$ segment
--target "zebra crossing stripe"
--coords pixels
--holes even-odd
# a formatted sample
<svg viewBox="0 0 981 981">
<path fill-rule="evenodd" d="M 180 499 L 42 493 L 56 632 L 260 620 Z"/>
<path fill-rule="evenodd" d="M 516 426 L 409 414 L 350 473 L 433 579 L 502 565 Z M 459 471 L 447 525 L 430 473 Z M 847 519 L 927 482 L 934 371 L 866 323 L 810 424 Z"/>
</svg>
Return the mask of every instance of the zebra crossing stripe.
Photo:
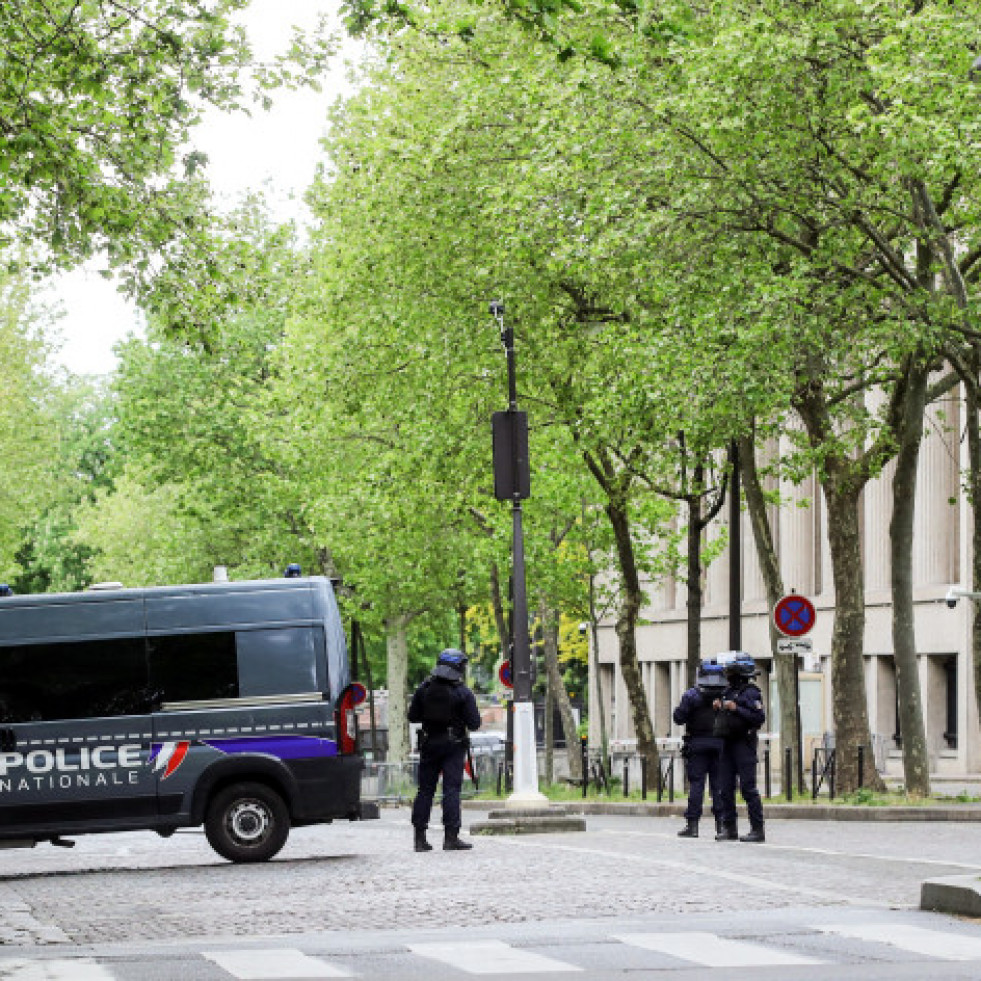
<svg viewBox="0 0 981 981">
<path fill-rule="evenodd" d="M 562 972 L 579 972 L 582 968 L 529 951 L 515 948 L 501 941 L 492 940 L 445 943 L 427 943 L 409 944 L 408 949 L 415 954 L 438 961 L 470 974 L 508 974 Z"/>
<path fill-rule="evenodd" d="M 914 953 L 945 960 L 981 960 L 981 938 L 933 930 L 904 924 L 868 923 L 870 924 L 815 926 L 817 930 L 850 938 L 887 944 Z"/>
<path fill-rule="evenodd" d="M 614 934 L 612 938 L 629 945 L 662 953 L 709 967 L 793 966 L 821 964 L 820 960 L 757 944 L 720 937 L 713 933 L 692 931 L 676 933 Z"/>
<path fill-rule="evenodd" d="M 356 976 L 353 972 L 332 965 L 318 958 L 312 957 L 294 949 L 243 949 L 222 951 L 202 952 L 201 956 L 211 961 L 240 981 L 274 981 L 278 979 L 304 979 L 347 978 Z"/>
<path fill-rule="evenodd" d="M 94 961 L 87 959 L 57 959 L 28 961 L 23 959 L 0 959 L 0 976 L 6 981 L 114 981 L 114 976 Z"/>
</svg>

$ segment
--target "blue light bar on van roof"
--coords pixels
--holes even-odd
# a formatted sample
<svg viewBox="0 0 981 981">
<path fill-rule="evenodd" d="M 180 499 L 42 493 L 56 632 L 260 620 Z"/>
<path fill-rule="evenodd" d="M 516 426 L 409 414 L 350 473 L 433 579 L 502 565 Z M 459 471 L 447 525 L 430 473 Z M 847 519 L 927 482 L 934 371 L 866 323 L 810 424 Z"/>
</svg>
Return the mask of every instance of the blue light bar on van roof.
<svg viewBox="0 0 981 981">
<path fill-rule="evenodd" d="M 12 588 L 6 583 L 0 583 L 0 597 L 8 597 L 14 595 Z"/>
<path fill-rule="evenodd" d="M 301 566 L 297 563 L 292 563 L 287 566 L 284 575 L 287 578 L 296 578 L 301 577 Z"/>
</svg>

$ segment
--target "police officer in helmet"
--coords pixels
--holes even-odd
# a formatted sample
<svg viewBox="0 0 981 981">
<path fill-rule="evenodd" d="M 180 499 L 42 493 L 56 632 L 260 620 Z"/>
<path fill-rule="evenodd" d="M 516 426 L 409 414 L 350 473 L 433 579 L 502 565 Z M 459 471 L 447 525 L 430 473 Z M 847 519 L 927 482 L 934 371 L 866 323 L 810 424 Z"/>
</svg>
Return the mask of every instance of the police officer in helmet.
<svg viewBox="0 0 981 981">
<path fill-rule="evenodd" d="M 682 749 L 689 785 L 689 795 L 685 814 L 686 826 L 677 834 L 681 837 L 698 837 L 698 825 L 702 813 L 706 779 L 709 785 L 717 833 L 722 829 L 720 796 L 718 790 L 719 761 L 722 748 L 722 739 L 714 734 L 716 711 L 712 704 L 728 685 L 722 667 L 712 660 L 700 665 L 696 678 L 696 685 L 685 692 L 673 713 L 675 723 L 686 727 Z"/>
<path fill-rule="evenodd" d="M 757 785 L 757 732 L 765 721 L 762 693 L 752 680 L 757 674 L 754 658 L 742 652 L 734 652 L 725 665 L 727 686 L 714 704 L 718 711 L 715 731 L 722 739 L 719 782 L 723 826 L 716 839 L 761 843 L 765 841 L 763 809 Z M 742 837 L 738 835 L 735 793 L 737 780 L 749 814 L 750 832 Z"/>
<path fill-rule="evenodd" d="M 467 850 L 473 845 L 460 839 L 461 817 L 460 798 L 469 733 L 480 728 L 481 722 L 474 694 L 465 684 L 467 657 L 460 651 L 453 648 L 442 650 L 432 673 L 415 691 L 408 710 L 408 721 L 421 724 L 419 739 L 418 793 L 413 803 L 411 818 L 415 834 L 414 846 L 416 851 L 423 852 L 433 849 L 425 838 L 437 783 L 442 774 L 442 815 L 444 830 L 443 850 Z"/>
</svg>

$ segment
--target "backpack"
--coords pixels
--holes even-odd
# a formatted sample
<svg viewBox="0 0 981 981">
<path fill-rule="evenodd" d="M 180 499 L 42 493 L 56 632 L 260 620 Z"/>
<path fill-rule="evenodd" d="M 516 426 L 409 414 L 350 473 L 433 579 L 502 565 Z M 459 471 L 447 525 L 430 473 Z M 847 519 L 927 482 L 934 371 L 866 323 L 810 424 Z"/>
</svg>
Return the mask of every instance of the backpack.
<svg viewBox="0 0 981 981">
<path fill-rule="evenodd" d="M 446 730 L 453 721 L 453 710 L 454 700 L 452 692 L 452 686 L 448 683 L 439 679 L 431 679 L 428 683 L 423 694 L 422 721 L 424 728 L 431 730 Z"/>
</svg>

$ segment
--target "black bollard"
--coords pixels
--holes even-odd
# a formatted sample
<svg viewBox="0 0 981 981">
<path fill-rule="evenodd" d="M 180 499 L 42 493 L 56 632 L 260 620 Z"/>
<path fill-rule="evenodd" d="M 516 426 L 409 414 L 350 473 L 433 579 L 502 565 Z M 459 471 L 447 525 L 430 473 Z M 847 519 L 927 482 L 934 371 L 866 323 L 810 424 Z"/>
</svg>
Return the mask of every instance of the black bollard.
<svg viewBox="0 0 981 981">
<path fill-rule="evenodd" d="M 864 786 L 864 746 L 858 746 L 857 750 L 858 754 L 858 758 L 857 762 L 858 766 L 858 787 L 860 788 Z"/>
<path fill-rule="evenodd" d="M 770 750 L 768 746 L 764 751 L 764 771 L 765 797 L 769 800 L 772 796 L 770 762 Z"/>
</svg>

